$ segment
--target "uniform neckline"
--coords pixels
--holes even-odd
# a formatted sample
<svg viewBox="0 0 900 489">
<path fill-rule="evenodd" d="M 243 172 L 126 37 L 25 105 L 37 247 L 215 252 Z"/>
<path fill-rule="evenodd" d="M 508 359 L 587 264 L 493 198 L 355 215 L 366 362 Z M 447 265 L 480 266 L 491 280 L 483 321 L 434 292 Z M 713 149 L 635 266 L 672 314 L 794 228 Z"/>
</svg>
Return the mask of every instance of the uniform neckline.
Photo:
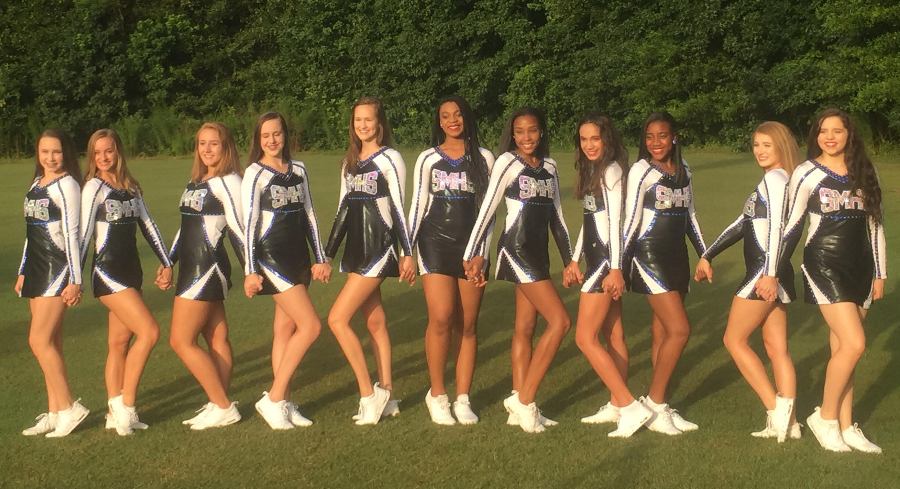
<svg viewBox="0 0 900 489">
<path fill-rule="evenodd" d="M 44 185 L 39 184 L 42 177 L 37 177 L 37 180 L 35 186 L 38 188 L 45 189 L 50 186 L 69 175 L 68 173 L 64 173 L 64 174 L 53 179 Z"/>
<path fill-rule="evenodd" d="M 260 166 L 278 175 L 287 176 L 291 174 L 293 167 L 293 161 L 288 160 L 286 163 L 287 167 L 284 173 L 260 161 L 257 162 Z"/>
<path fill-rule="evenodd" d="M 452 158 L 444 151 L 439 146 L 435 146 L 435 150 L 442 158 L 453 166 L 457 166 L 466 160 L 467 154 L 464 152 L 462 156 L 456 159 Z"/>
<path fill-rule="evenodd" d="M 540 158 L 540 163 L 536 166 L 532 166 L 525 161 L 518 153 L 513 152 L 514 158 L 517 160 L 527 168 L 533 171 L 538 171 L 544 168 L 545 160 L 544 158 Z"/>
<path fill-rule="evenodd" d="M 837 173 L 829 168 L 823 164 L 814 159 L 813 158 L 812 163 L 820 169 L 825 172 L 830 176 L 841 182 L 845 182 L 849 181 L 849 168 L 847 174 L 843 175 Z"/>
<path fill-rule="evenodd" d="M 373 160 L 378 156 L 384 153 L 388 149 L 388 146 L 382 146 L 375 152 L 368 157 L 363 160 L 357 160 L 357 167 L 362 167 L 366 165 Z"/>
</svg>

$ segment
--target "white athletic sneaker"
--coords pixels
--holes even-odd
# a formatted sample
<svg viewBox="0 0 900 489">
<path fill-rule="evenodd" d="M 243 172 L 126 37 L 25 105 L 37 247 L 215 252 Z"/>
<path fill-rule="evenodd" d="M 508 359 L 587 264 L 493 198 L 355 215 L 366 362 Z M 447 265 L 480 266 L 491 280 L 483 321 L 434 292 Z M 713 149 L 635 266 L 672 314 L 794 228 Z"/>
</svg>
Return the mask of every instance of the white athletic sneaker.
<svg viewBox="0 0 900 489">
<path fill-rule="evenodd" d="M 544 431 L 544 427 L 540 421 L 540 413 L 535 403 L 533 402 L 527 405 L 522 404 L 518 397 L 518 394 L 513 394 L 504 400 L 504 405 L 507 410 L 515 414 L 519 422 L 519 426 L 525 431 L 529 433 L 539 433 Z"/>
<path fill-rule="evenodd" d="M 676 428 L 683 432 L 693 431 L 698 429 L 700 427 L 698 425 L 692 422 L 686 420 L 680 415 L 676 409 L 668 407 L 668 411 L 673 423 Z"/>
<path fill-rule="evenodd" d="M 398 400 L 390 399 L 385 406 L 385 408 L 381 415 L 382 418 L 387 417 L 395 417 L 400 414 L 399 403 L 402 401 Z"/>
<path fill-rule="evenodd" d="M 616 423 L 619 421 L 620 413 L 620 409 L 608 402 L 598 410 L 595 414 L 581 418 L 581 423 L 591 424 Z"/>
<path fill-rule="evenodd" d="M 634 400 L 630 405 L 619 408 L 611 405 L 610 406 L 615 407 L 619 415 L 616 429 L 608 434 L 609 437 L 616 438 L 627 438 L 631 436 L 647 422 L 653 416 L 654 412 L 638 400 Z"/>
<path fill-rule="evenodd" d="M 882 454 L 882 449 L 867 439 L 860 428 L 859 428 L 857 423 L 854 424 L 841 432 L 841 434 L 844 442 L 851 448 L 862 452 L 876 454 Z"/>
<path fill-rule="evenodd" d="M 377 382 L 373 386 L 373 393 L 369 396 L 360 398 L 359 405 L 359 419 L 356 420 L 355 424 L 360 425 L 374 425 L 378 423 L 388 403 L 390 395 L 390 391 L 380 388 Z"/>
<path fill-rule="evenodd" d="M 227 426 L 236 423 L 241 420 L 241 415 L 237 408 L 237 402 L 232 402 L 228 408 L 221 408 L 210 402 L 211 407 L 205 411 L 205 416 L 191 425 L 191 430 L 204 430 L 210 428 L 214 428 Z"/>
<path fill-rule="evenodd" d="M 443 394 L 435 396 L 431 394 L 430 388 L 426 395 L 425 400 L 432 422 L 436 424 L 448 426 L 456 424 L 456 420 L 452 416 L 450 408 L 450 403 L 447 394 Z"/>
<path fill-rule="evenodd" d="M 794 402 L 794 398 L 786 398 L 776 394 L 775 401 L 775 408 L 770 412 L 770 416 L 773 429 L 775 430 L 778 443 L 783 443 L 787 437 L 790 426 L 790 420 L 793 412 Z"/>
<path fill-rule="evenodd" d="M 460 424 L 467 425 L 476 424 L 479 420 L 478 416 L 472 411 L 468 394 L 462 394 L 457 396 L 456 400 L 453 404 L 453 413 Z"/>
<path fill-rule="evenodd" d="M 649 430 L 668 435 L 678 435 L 683 433 L 674 424 L 668 404 L 657 404 L 647 396 L 639 399 L 646 407 L 652 411 L 652 416 L 645 424 Z"/>
<path fill-rule="evenodd" d="M 131 426 L 132 418 L 131 419 L 132 412 L 128 410 L 124 403 L 122 395 L 118 395 L 108 400 L 109 413 L 107 416 L 106 426 L 114 428 L 119 436 L 126 436 L 132 434 L 133 430 Z M 135 410 L 132 406 L 131 411 Z"/>
<path fill-rule="evenodd" d="M 22 434 L 26 436 L 31 436 L 42 435 L 54 431 L 57 421 L 57 413 L 43 413 L 35 418 L 37 424 L 22 431 Z"/>
<path fill-rule="evenodd" d="M 211 408 L 215 406 L 215 403 L 209 402 L 199 409 L 195 411 L 196 415 L 189 419 L 182 421 L 182 424 L 185 425 L 190 426 L 199 422 Z"/>
<path fill-rule="evenodd" d="M 539 409 L 538 415 L 541 426 L 550 427 L 558 425 L 558 422 L 554 420 L 545 417 Z M 507 409 L 508 415 L 507 419 L 506 424 L 510 426 L 520 426 L 518 415 L 514 412 Z M 515 390 L 511 390 L 511 395 L 517 395 L 519 391 Z"/>
<path fill-rule="evenodd" d="M 821 446 L 827 450 L 837 452 L 851 452 L 850 447 L 846 444 L 841 435 L 838 420 L 826 420 L 821 417 L 820 411 L 820 407 L 816 407 L 813 413 L 807 419 L 807 424 Z"/>
<path fill-rule="evenodd" d="M 89 410 L 82 405 L 79 398 L 71 404 L 70 408 L 57 412 L 56 425 L 53 431 L 46 433 L 45 437 L 52 438 L 65 437 L 73 431 L 89 414 Z"/>
<path fill-rule="evenodd" d="M 277 402 L 273 401 L 269 398 L 268 392 L 264 391 L 262 397 L 255 404 L 256 411 L 262 416 L 271 429 L 276 430 L 286 430 L 293 429 L 294 425 L 290 422 L 286 399 Z"/>
<path fill-rule="evenodd" d="M 295 426 L 302 427 L 308 427 L 312 425 L 313 421 L 307 418 L 301 414 L 299 410 L 299 406 L 295 403 L 288 401 L 287 404 L 288 413 L 290 422 Z"/>
<path fill-rule="evenodd" d="M 767 426 L 762 430 L 754 432 L 751 432 L 751 436 L 759 438 L 777 438 L 777 434 L 772 424 L 770 415 L 768 413 L 771 411 L 767 411 Z M 801 439 L 801 424 L 795 421 L 790 424 L 790 428 L 788 429 L 787 438 L 794 439 Z"/>
</svg>

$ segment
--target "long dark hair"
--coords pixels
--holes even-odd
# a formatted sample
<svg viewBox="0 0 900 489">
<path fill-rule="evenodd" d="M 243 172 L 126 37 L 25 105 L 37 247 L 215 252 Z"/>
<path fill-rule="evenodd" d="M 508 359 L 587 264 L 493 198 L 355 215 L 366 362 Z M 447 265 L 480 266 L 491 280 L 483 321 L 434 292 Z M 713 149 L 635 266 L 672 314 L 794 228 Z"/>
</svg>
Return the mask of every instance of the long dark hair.
<svg viewBox="0 0 900 489">
<path fill-rule="evenodd" d="M 810 160 L 814 160 L 823 154 L 818 142 L 818 137 L 823 121 L 831 116 L 840 118 L 847 132 L 847 142 L 844 152 L 844 158 L 852 188 L 862 190 L 866 212 L 879 224 L 882 220 L 882 192 L 878 180 L 874 165 L 867 154 L 863 140 L 848 113 L 836 108 L 827 108 L 817 115 L 816 121 L 810 128 L 807 143 L 807 155 Z"/>
<path fill-rule="evenodd" d="M 434 113 L 431 135 L 431 146 L 440 146 L 446 139 L 446 134 L 440 125 L 440 108 L 446 103 L 455 103 L 458 107 L 463 120 L 463 130 L 462 137 L 465 148 L 465 160 L 469 166 L 470 174 L 476 190 L 476 200 L 480 202 L 484 196 L 488 183 L 489 176 L 486 162 L 480 151 L 480 144 L 476 117 L 467 101 L 460 96 L 454 95 L 440 100 Z"/>
<path fill-rule="evenodd" d="M 54 138 L 60 141 L 63 156 L 62 167 L 65 172 L 79 182 L 81 174 L 78 156 L 74 144 L 67 134 L 58 129 L 51 128 L 45 130 L 40 134 L 35 143 L 35 167 L 34 178 L 43 177 L 44 173 L 44 169 L 40 162 L 39 148 L 40 140 L 44 138 Z"/>
<path fill-rule="evenodd" d="M 342 164 L 346 173 L 355 176 L 358 170 L 356 163 L 358 163 L 362 145 L 362 142 L 354 130 L 354 122 L 355 110 L 358 106 L 365 105 L 371 105 L 375 107 L 376 111 L 376 118 L 379 124 L 376 140 L 379 145 L 386 146 L 393 146 L 393 140 L 392 130 L 386 115 L 385 107 L 379 98 L 365 96 L 356 100 L 351 108 L 349 118 L 349 133 L 348 146 Z"/>
<path fill-rule="evenodd" d="M 537 158 L 542 159 L 550 156 L 549 137 L 547 129 L 546 119 L 544 113 L 539 109 L 531 107 L 524 107 L 517 110 L 511 115 L 506 124 L 502 133 L 497 154 L 514 151 L 516 146 L 513 136 L 513 126 L 516 119 L 523 116 L 532 116 L 536 118 L 540 131 L 540 139 L 534 153 Z"/>
<path fill-rule="evenodd" d="M 262 114 L 258 119 L 253 135 L 248 157 L 249 161 L 248 164 L 259 162 L 263 155 L 263 151 L 261 147 L 261 128 L 264 123 L 271 120 L 278 119 L 281 123 L 284 142 L 281 154 L 281 158 L 285 163 L 289 164 L 292 160 L 289 147 L 290 135 L 289 129 L 286 121 L 283 115 L 278 112 L 273 111 Z"/>
<path fill-rule="evenodd" d="M 605 170 L 611 163 L 616 162 L 621 166 L 623 173 L 623 183 L 627 172 L 628 154 L 621 137 L 610 118 L 597 112 L 592 112 L 585 115 L 577 124 L 574 139 L 576 154 L 575 166 L 577 170 L 575 188 L 576 198 L 581 199 L 587 194 L 595 192 L 605 184 L 604 177 Z M 580 139 L 580 128 L 586 124 L 592 124 L 598 126 L 603 146 L 603 151 L 598 160 L 590 161 L 581 148 Z"/>
<path fill-rule="evenodd" d="M 680 141 L 678 141 L 678 128 L 673 116 L 665 111 L 651 113 L 645 121 L 643 127 L 639 143 L 638 159 L 643 159 L 651 163 L 652 158 L 646 144 L 646 135 L 649 125 L 655 122 L 664 122 L 668 124 L 673 137 L 673 147 L 671 153 L 671 160 L 676 167 L 676 177 L 680 178 L 684 172 L 684 168 Z"/>
</svg>

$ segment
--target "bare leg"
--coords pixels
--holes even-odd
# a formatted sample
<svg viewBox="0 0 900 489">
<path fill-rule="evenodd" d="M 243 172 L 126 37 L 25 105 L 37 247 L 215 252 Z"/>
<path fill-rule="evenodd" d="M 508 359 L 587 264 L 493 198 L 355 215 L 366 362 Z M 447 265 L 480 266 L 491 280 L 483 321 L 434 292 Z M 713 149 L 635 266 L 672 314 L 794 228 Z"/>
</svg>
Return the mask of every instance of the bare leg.
<svg viewBox="0 0 900 489">
<path fill-rule="evenodd" d="M 32 316 L 29 332 L 29 345 L 44 375 L 48 398 L 48 412 L 57 412 L 67 409 L 71 406 L 72 400 L 67 379 L 67 374 L 61 350 L 57 338 L 61 338 L 63 316 L 66 308 L 64 303 L 60 297 L 39 297 L 28 300 Z"/>
<path fill-rule="evenodd" d="M 612 297 L 605 293 L 581 293 L 576 329 L 576 343 L 594 370 L 609 389 L 615 406 L 622 407 L 632 403 L 634 399 L 619 371 L 613 358 L 610 354 L 600 343 L 598 334 L 611 310 Z"/>
<path fill-rule="evenodd" d="M 425 334 L 425 350 L 431 387 L 431 395 L 436 396 L 446 394 L 445 377 L 445 371 L 450 344 L 451 322 L 457 302 L 456 278 L 440 274 L 426 274 L 421 277 L 428 311 L 428 323 Z"/>
<path fill-rule="evenodd" d="M 666 335 L 665 329 L 661 320 L 654 310 L 651 325 L 651 331 L 652 335 L 651 340 L 651 365 L 655 368 L 658 360 L 658 356 L 662 342 Z"/>
<path fill-rule="evenodd" d="M 724 336 L 723 341 L 740 372 L 768 410 L 774 410 L 776 392 L 769 379 L 764 365 L 761 360 L 748 344 L 749 336 L 767 320 L 776 307 L 774 303 L 746 299 L 739 297 L 734 297 L 732 303 Z M 776 331 L 771 327 L 769 338 L 772 342 L 772 348 L 776 350 L 783 345 L 782 350 L 786 350 L 786 338 L 779 339 L 775 335 Z"/>
<path fill-rule="evenodd" d="M 128 351 L 124 366 L 122 388 L 123 403 L 127 406 L 134 406 L 139 381 L 149 356 L 159 337 L 159 328 L 155 320 L 146 306 L 139 292 L 131 288 L 116 293 L 100 297 L 101 302 L 134 334 L 135 339 Z"/>
<path fill-rule="evenodd" d="M 787 316 L 785 304 L 777 304 L 767 317 L 762 327 L 762 337 L 767 354 L 772 364 L 772 368 L 778 393 L 787 398 L 796 398 L 796 375 L 794 365 L 788 349 L 787 338 Z M 792 411 L 791 422 L 795 421 L 796 413 Z"/>
<path fill-rule="evenodd" d="M 174 301 L 172 315 L 172 323 L 169 344 L 201 386 L 211 402 L 224 409 L 231 405 L 218 370 L 212 356 L 198 345 L 197 341 L 200 334 L 210 323 L 211 313 L 215 306 L 222 303 L 192 300 L 176 297 Z"/>
<path fill-rule="evenodd" d="M 226 392 L 230 387 L 233 366 L 232 348 L 228 336 L 228 328 L 226 314 L 223 302 L 216 302 L 210 312 L 210 315 L 206 325 L 203 329 L 202 333 L 207 344 L 210 356 L 215 364 L 220 380 Z"/>
<path fill-rule="evenodd" d="M 527 405 L 534 401 L 537 391 L 565 335 L 570 327 L 570 320 L 568 314 L 551 281 L 546 279 L 538 282 L 517 285 L 517 290 L 521 290 L 527 301 L 531 303 L 536 311 L 543 316 L 547 323 L 547 328 L 538 341 L 533 353 L 523 385 L 519 392 L 519 401 Z"/>
<path fill-rule="evenodd" d="M 296 325 L 294 332 L 288 339 L 282 351 L 281 361 L 276 369 L 273 383 L 269 391 L 269 398 L 273 401 L 280 401 L 286 398 L 291 378 L 311 345 L 318 337 L 321 331 L 321 323 L 308 294 L 306 287 L 302 285 L 296 285 L 285 291 L 274 295 L 273 298 L 281 311 L 289 317 L 292 323 Z"/>
<path fill-rule="evenodd" d="M 622 301 L 618 300 L 611 303 L 609 310 L 604 320 L 601 332 L 604 337 L 607 351 L 612 358 L 617 370 L 623 381 L 627 384 L 628 375 L 629 355 L 625 339 L 624 329 L 622 319 Z M 615 405 L 625 405 L 623 400 L 611 395 L 611 402 Z"/>
<path fill-rule="evenodd" d="M 276 373 L 281 363 L 288 342 L 296 330 L 296 326 L 287 313 L 280 307 L 276 300 L 273 324 L 273 335 L 272 352 L 271 356 L 273 375 Z"/>
<path fill-rule="evenodd" d="M 519 286 L 515 286 L 515 319 L 511 350 L 512 388 L 516 391 L 521 391 L 531 362 L 533 336 L 537 318 L 537 310 L 527 298 Z"/>
<path fill-rule="evenodd" d="M 690 335 L 690 327 L 680 293 L 676 291 L 671 291 L 660 294 L 648 295 L 648 300 L 654 312 L 654 316 L 660 320 L 663 338 L 654 340 L 659 342 L 649 393 L 650 399 L 657 403 L 665 403 L 667 398 L 667 387 L 678 361 Z M 653 332 L 658 334 L 655 326 Z"/>
<path fill-rule="evenodd" d="M 359 309 L 372 293 L 378 290 L 383 279 L 366 277 L 353 273 L 349 273 L 345 284 L 333 303 L 328 319 L 329 326 L 342 349 L 356 377 L 361 397 L 366 397 L 373 393 L 372 383 L 360 341 L 351 328 L 350 321 L 353 315 Z"/>
<path fill-rule="evenodd" d="M 108 353 L 105 368 L 105 382 L 108 399 L 121 395 L 123 387 L 125 363 L 133 334 L 123 322 L 112 311 L 108 311 Z"/>
<path fill-rule="evenodd" d="M 457 280 L 461 310 L 458 323 L 461 327 L 460 342 L 456 364 L 456 391 L 457 395 L 470 393 L 477 356 L 477 322 L 484 291 L 484 287 L 477 287 L 464 279 Z"/>
<path fill-rule="evenodd" d="M 852 376 L 856 366 L 865 349 L 865 335 L 860 314 L 856 305 L 848 302 L 834 304 L 820 305 L 821 312 L 830 329 L 831 337 L 832 354 L 827 366 L 821 412 L 822 418 L 829 420 L 838 419 L 840 413 L 842 425 L 847 420 L 847 427 L 851 424 L 849 420 L 853 414 L 849 407 L 852 402 Z"/>
<path fill-rule="evenodd" d="M 372 342 L 380 386 L 385 389 L 392 390 L 392 372 L 391 359 L 392 351 L 385 312 L 381 300 L 380 288 L 376 288 L 363 303 L 360 308 L 360 312 L 365 320 Z"/>
</svg>

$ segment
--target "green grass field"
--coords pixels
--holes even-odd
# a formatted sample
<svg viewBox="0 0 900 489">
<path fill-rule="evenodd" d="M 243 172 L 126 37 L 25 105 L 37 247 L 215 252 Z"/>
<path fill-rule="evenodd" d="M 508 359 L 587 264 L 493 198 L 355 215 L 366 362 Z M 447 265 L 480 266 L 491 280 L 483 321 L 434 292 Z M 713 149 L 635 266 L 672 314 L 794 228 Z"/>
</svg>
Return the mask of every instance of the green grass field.
<svg viewBox="0 0 900 489">
<path fill-rule="evenodd" d="M 28 304 L 11 292 L 23 242 L 21 199 L 31 179 L 32 162 L 0 164 L 0 211 L 5 232 L 0 235 L 0 267 L 5 273 L 0 334 L 0 487 L 561 487 L 896 487 L 900 476 L 900 333 L 895 274 L 888 282 L 888 298 L 874 306 L 867 325 L 868 349 L 857 371 L 855 417 L 885 452 L 883 456 L 826 453 L 805 429 L 803 440 L 781 444 L 748 436 L 764 425 L 764 409 L 736 369 L 720 342 L 730 300 L 744 269 L 738 246 L 716 260 L 716 283 L 695 285 L 686 302 L 694 330 L 671 387 L 671 403 L 702 428 L 673 439 L 643 430 L 627 441 L 606 438 L 610 426 L 586 426 L 577 421 L 606 402 L 609 396 L 568 335 L 538 395 L 538 404 L 561 425 L 536 436 L 506 425 L 501 401 L 510 390 L 509 349 L 513 312 L 511 284 L 490 282 L 480 317 L 478 365 L 471 399 L 482 421 L 473 427 L 432 425 L 422 399 L 428 387 L 423 348 L 425 308 L 420 284 L 410 288 L 389 280 L 382 287 L 394 345 L 395 397 L 403 400 L 401 415 L 372 427 L 357 427 L 350 420 L 358 401 L 354 377 L 327 327 L 296 374 L 294 399 L 316 423 L 312 428 L 273 433 L 251 407 L 271 381 L 270 354 L 272 303 L 266 296 L 248 300 L 236 289 L 227 302 L 236 365 L 231 395 L 240 402 L 244 421 L 226 429 L 192 432 L 180 424 L 206 401 L 201 390 L 166 343 L 172 296 L 151 286 L 155 259 L 146 244 L 141 245 L 147 300 L 164 334 L 147 367 L 138 400 L 139 414 L 152 428 L 124 438 L 102 429 L 106 398 L 103 379 L 106 345 L 106 310 L 90 295 L 65 317 L 65 349 L 72 390 L 92 412 L 80 428 L 65 439 L 26 438 L 18 433 L 47 407 L 41 373 L 27 346 Z M 694 169 L 697 209 L 708 243 L 734 218 L 761 175 L 750 155 L 704 150 L 686 154 Z M 827 330 L 816 308 L 799 302 L 790 306 L 790 344 L 798 375 L 798 414 L 804 419 L 820 399 L 827 351 Z M 168 241 L 178 227 L 177 203 L 190 170 L 188 158 L 133 160 L 130 167 L 145 188 L 146 201 Z M 630 386 L 636 394 L 645 394 L 649 380 L 649 308 L 642 296 L 625 297 L 626 332 L 632 356 Z M 337 202 L 337 153 L 300 154 L 310 170 L 321 229 L 326 237 Z M 882 157 L 878 160 L 887 210 L 889 254 L 895 266 L 900 244 L 900 157 Z M 310 293 L 323 320 L 345 278 L 338 273 L 329 285 L 313 284 Z M 578 233 L 579 205 L 566 190 L 565 209 L 571 234 Z M 574 182 L 570 154 L 556 154 L 566 188 Z M 576 289 L 561 292 L 573 319 L 578 308 Z M 409 174 L 417 152 L 406 151 Z M 553 266 L 558 284 L 559 258 Z"/>
</svg>

